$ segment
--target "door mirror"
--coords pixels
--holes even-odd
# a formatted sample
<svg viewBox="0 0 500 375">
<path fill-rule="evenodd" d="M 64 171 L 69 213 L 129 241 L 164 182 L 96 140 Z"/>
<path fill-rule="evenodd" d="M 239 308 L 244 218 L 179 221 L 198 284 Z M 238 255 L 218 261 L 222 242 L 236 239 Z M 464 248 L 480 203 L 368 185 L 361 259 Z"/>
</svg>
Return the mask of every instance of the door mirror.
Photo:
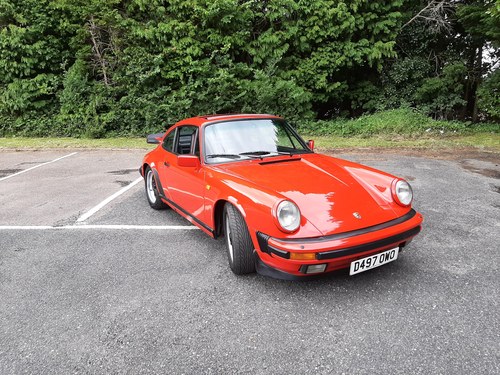
<svg viewBox="0 0 500 375">
<path fill-rule="evenodd" d="M 194 155 L 178 155 L 177 158 L 178 166 L 181 167 L 192 167 L 196 168 L 200 166 L 200 161 L 198 157 Z"/>
<path fill-rule="evenodd" d="M 165 133 L 157 133 L 155 134 L 149 134 L 147 137 L 147 143 L 152 144 L 159 144 Z"/>
<path fill-rule="evenodd" d="M 311 151 L 314 151 L 314 140 L 309 140 L 308 142 L 308 146 Z"/>
</svg>

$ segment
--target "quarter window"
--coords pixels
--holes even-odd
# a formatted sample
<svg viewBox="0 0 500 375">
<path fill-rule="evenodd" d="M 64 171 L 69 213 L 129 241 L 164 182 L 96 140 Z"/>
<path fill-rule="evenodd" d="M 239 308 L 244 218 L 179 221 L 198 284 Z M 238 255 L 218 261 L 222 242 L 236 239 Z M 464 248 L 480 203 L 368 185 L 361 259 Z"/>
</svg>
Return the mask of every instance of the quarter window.
<svg viewBox="0 0 500 375">
<path fill-rule="evenodd" d="M 197 144 L 197 126 L 183 126 L 179 128 L 178 133 L 179 135 L 176 142 L 175 153 L 180 154 L 191 154 L 197 150 L 193 151 L 193 144 Z"/>
<path fill-rule="evenodd" d="M 174 146 L 175 135 L 177 130 L 175 129 L 171 131 L 164 139 L 162 146 L 165 150 L 169 152 L 173 152 Z"/>
</svg>

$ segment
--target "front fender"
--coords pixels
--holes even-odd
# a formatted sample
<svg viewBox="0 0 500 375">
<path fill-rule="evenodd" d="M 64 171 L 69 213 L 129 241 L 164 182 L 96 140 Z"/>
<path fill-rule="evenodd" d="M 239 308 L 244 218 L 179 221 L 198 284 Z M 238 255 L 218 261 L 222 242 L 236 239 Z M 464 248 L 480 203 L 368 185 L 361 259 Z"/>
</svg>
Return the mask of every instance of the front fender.
<svg viewBox="0 0 500 375">
<path fill-rule="evenodd" d="M 211 219 L 211 222 L 207 224 L 214 228 L 216 227 L 215 207 L 217 202 L 224 201 L 231 203 L 237 208 L 245 219 L 251 235 L 255 242 L 255 233 L 259 231 L 266 234 L 280 238 L 316 237 L 322 234 L 302 215 L 301 222 L 299 229 L 295 232 L 290 234 L 279 229 L 275 221 L 273 209 L 279 201 L 287 199 L 286 197 L 276 192 L 265 189 L 249 181 L 237 177 L 233 175 L 229 176 L 224 173 L 216 171 L 209 171 L 206 175 L 206 180 L 207 190 L 205 198 L 205 210 L 208 212 L 206 217 Z"/>
</svg>

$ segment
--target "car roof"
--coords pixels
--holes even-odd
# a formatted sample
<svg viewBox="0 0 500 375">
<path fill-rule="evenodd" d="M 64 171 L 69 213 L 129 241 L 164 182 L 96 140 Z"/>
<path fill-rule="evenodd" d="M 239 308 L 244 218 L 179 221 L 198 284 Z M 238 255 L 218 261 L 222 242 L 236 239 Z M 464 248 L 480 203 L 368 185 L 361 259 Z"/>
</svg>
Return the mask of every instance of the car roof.
<svg viewBox="0 0 500 375">
<path fill-rule="evenodd" d="M 180 121 L 176 124 L 182 125 L 183 124 L 187 124 L 200 126 L 207 123 L 232 120 L 250 119 L 273 118 L 281 118 L 275 115 L 269 114 L 213 114 L 211 115 L 205 115 L 188 118 Z"/>
</svg>

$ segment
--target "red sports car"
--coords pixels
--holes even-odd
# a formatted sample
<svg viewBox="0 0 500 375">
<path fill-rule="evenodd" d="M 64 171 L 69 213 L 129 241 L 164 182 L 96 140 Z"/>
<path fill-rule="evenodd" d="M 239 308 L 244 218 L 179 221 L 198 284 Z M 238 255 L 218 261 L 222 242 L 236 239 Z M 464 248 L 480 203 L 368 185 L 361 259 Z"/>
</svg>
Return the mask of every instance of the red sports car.
<svg viewBox="0 0 500 375">
<path fill-rule="evenodd" d="M 170 207 L 212 237 L 225 236 L 229 266 L 236 275 L 255 272 L 279 278 L 294 279 L 350 267 L 351 275 L 371 269 L 395 260 L 400 252 L 421 229 L 423 216 L 411 208 L 413 195 L 411 187 L 405 180 L 365 166 L 313 152 L 313 140 L 306 143 L 286 121 L 274 115 L 239 114 L 202 116 L 182 120 L 174 125 L 165 133 L 148 135 L 148 142 L 159 145 L 145 156 L 139 171 L 145 180 L 146 195 L 151 208 L 159 209 Z"/>
</svg>

